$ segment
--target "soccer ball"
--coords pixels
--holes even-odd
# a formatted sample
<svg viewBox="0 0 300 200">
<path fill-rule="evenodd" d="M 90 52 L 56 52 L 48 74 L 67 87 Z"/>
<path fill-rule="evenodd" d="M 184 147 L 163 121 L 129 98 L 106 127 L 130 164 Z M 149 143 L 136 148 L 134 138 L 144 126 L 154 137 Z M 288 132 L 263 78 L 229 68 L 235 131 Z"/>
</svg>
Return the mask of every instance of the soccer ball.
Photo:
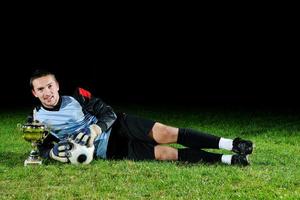
<svg viewBox="0 0 300 200">
<path fill-rule="evenodd" d="M 69 149 L 68 156 L 68 158 L 71 164 L 88 164 L 93 160 L 94 152 L 95 148 L 94 145 L 90 147 L 76 143 L 75 142 L 71 140 L 70 142 L 72 147 L 70 151 Z"/>
</svg>

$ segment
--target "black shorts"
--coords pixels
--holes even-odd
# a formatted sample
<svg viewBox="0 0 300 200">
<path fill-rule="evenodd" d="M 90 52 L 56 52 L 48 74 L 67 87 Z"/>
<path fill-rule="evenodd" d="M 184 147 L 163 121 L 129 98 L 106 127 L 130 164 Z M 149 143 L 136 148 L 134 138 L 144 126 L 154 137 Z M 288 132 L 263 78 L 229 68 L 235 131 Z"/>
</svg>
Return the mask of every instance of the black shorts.
<svg viewBox="0 0 300 200">
<path fill-rule="evenodd" d="M 154 121 L 123 113 L 118 113 L 117 116 L 118 116 L 112 127 L 107 149 L 107 159 L 120 159 L 143 160 L 151 160 L 155 159 L 154 152 L 154 148 L 157 144 L 149 135 L 150 132 L 156 121 Z"/>
</svg>

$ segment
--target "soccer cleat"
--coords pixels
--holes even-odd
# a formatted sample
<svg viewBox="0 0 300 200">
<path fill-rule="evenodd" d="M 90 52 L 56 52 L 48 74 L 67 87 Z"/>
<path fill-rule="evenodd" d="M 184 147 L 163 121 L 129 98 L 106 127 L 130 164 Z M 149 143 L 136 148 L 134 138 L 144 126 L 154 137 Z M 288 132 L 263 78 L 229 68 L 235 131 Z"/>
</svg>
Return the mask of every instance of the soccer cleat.
<svg viewBox="0 0 300 200">
<path fill-rule="evenodd" d="M 240 138 L 235 138 L 233 141 L 233 146 L 232 151 L 239 154 L 243 155 L 247 155 L 252 153 L 253 149 L 253 143 L 249 140 L 244 140 Z"/>
<path fill-rule="evenodd" d="M 248 155 L 243 155 L 237 154 L 232 156 L 231 165 L 235 165 L 246 166 L 250 164 L 248 159 Z"/>
</svg>

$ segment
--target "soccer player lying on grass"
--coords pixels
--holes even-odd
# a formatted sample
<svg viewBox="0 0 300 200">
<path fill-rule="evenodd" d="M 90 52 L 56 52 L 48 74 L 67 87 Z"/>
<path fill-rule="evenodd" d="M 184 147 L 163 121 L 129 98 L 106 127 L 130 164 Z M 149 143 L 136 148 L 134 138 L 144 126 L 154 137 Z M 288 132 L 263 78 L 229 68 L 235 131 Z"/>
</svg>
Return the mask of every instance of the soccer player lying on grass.
<svg viewBox="0 0 300 200">
<path fill-rule="evenodd" d="M 225 163 L 231 165 L 240 165 L 245 166 L 249 164 L 248 155 L 252 153 L 253 145 L 251 141 L 239 138 L 231 139 L 220 137 L 213 135 L 186 128 L 179 128 L 173 127 L 154 121 L 123 113 L 115 113 L 111 107 L 105 103 L 99 98 L 94 97 L 90 92 L 78 87 L 73 96 L 63 96 L 59 94 L 59 84 L 53 73 L 43 70 L 36 70 L 30 79 L 30 84 L 33 95 L 40 100 L 40 105 L 36 106 L 33 111 L 33 119 L 51 128 L 51 133 L 53 140 L 46 140 L 39 148 L 43 157 L 48 157 L 61 162 L 69 163 L 68 154 L 69 146 L 66 138 L 73 138 L 75 142 L 89 147 L 95 145 L 94 158 L 109 159 L 153 160 L 181 161 L 192 163 L 200 162 L 205 163 Z M 231 151 L 235 153 L 226 155 L 204 151 L 203 149 L 223 149 Z M 182 144 L 185 148 L 175 148 L 164 145 L 173 143 Z"/>
</svg>

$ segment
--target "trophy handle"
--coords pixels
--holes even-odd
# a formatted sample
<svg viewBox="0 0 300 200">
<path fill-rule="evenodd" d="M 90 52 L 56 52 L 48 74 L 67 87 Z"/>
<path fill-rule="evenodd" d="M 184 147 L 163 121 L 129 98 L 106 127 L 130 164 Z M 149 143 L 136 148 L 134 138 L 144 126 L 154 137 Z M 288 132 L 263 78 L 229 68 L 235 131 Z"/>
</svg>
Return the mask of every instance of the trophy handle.
<svg viewBox="0 0 300 200">
<path fill-rule="evenodd" d="M 22 132 L 22 125 L 23 124 L 19 123 L 17 125 L 17 130 L 20 132 Z"/>
</svg>

